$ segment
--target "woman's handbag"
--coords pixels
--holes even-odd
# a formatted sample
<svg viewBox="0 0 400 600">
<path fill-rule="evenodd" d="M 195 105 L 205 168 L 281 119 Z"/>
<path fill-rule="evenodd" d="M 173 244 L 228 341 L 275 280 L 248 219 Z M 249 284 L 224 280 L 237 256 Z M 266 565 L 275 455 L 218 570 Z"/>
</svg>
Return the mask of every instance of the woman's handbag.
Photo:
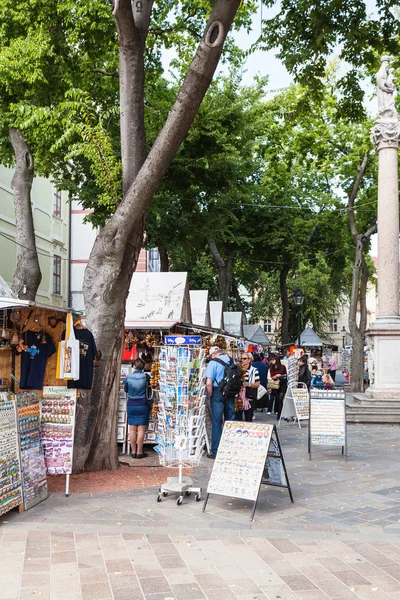
<svg viewBox="0 0 400 600">
<path fill-rule="evenodd" d="M 257 400 L 259 400 L 265 396 L 266 393 L 267 395 L 267 390 L 261 383 L 260 385 L 257 389 Z"/>
<path fill-rule="evenodd" d="M 258 388 L 245 387 L 246 393 L 246 398 L 252 401 L 257 400 L 258 396 L 257 391 L 258 393 Z"/>
<path fill-rule="evenodd" d="M 268 380 L 267 388 L 270 390 L 278 390 L 280 386 L 280 381 L 278 380 L 277 380 L 272 379 Z"/>
</svg>

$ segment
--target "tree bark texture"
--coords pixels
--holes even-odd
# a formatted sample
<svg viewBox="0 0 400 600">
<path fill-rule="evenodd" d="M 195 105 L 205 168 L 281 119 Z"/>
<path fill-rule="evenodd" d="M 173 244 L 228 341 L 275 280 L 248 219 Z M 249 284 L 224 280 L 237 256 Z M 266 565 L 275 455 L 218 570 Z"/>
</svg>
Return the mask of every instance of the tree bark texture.
<svg viewBox="0 0 400 600">
<path fill-rule="evenodd" d="M 26 140 L 15 128 L 9 128 L 9 136 L 14 152 L 16 163 L 15 171 L 11 182 L 14 198 L 14 206 L 16 227 L 17 261 L 12 283 L 12 290 L 21 299 L 34 301 L 42 278 L 37 252 L 31 200 L 31 191 L 34 174 L 34 161 Z"/>
<path fill-rule="evenodd" d="M 244 304 L 239 291 L 238 286 L 235 280 L 236 279 L 232 279 L 232 290 L 234 298 L 235 298 L 236 306 L 237 311 L 242 312 L 243 316 L 243 324 L 247 324 L 247 318 Z"/>
<path fill-rule="evenodd" d="M 289 336 L 289 303 L 287 285 L 287 279 L 289 271 L 288 266 L 284 266 L 281 270 L 279 275 L 280 293 L 282 308 L 281 340 L 281 343 L 284 345 L 290 343 Z"/>
<path fill-rule="evenodd" d="M 207 241 L 217 269 L 218 289 L 218 298 L 223 304 L 223 311 L 227 311 L 228 309 L 229 296 L 232 288 L 232 257 L 229 256 L 224 260 L 218 250 L 215 240 L 210 237 Z"/>
<path fill-rule="evenodd" d="M 138 1 L 132 4 L 130 0 L 115 0 L 113 14 L 118 32 L 119 46 L 120 116 L 121 150 L 123 177 L 123 194 L 127 192 L 143 164 L 146 154 L 146 140 L 144 118 L 144 51 L 149 25 L 153 0 Z"/>
<path fill-rule="evenodd" d="M 365 154 L 361 164 L 351 193 L 348 202 L 348 213 L 350 230 L 355 242 L 355 257 L 353 269 L 349 316 L 349 328 L 352 339 L 352 354 L 351 391 L 356 392 L 364 392 L 364 341 L 367 322 L 367 313 L 366 300 L 368 280 L 368 269 L 364 257 L 365 247 L 372 234 L 376 232 L 376 223 L 372 223 L 368 230 L 363 234 L 359 234 L 357 228 L 354 216 L 354 204 L 368 161 L 368 155 Z M 357 325 L 357 316 L 358 306 L 360 310 L 360 321 Z"/>
<path fill-rule="evenodd" d="M 168 272 L 169 270 L 170 264 L 168 254 L 166 249 L 161 247 L 158 247 L 159 254 L 160 258 L 160 268 L 161 272 Z"/>
<path fill-rule="evenodd" d="M 216 0 L 202 38 L 174 104 L 162 129 L 139 171 L 131 183 L 128 155 L 124 156 L 124 196 L 116 211 L 96 238 L 85 273 L 83 287 L 88 327 L 93 331 L 97 345 L 102 354 L 100 365 L 95 371 L 93 389 L 79 411 L 79 436 L 84 443 L 74 461 L 74 471 L 112 469 L 118 468 L 116 422 L 118 407 L 118 385 L 126 300 L 132 276 L 143 240 L 144 223 L 148 206 L 166 171 L 185 137 L 209 86 L 220 58 L 225 38 L 240 4 L 240 0 Z M 113 8 L 121 41 L 123 21 L 117 22 L 118 11 L 127 8 L 127 0 L 118 0 Z M 121 98 L 121 113 L 128 124 L 126 97 Z M 131 76 L 125 70 L 120 76 L 120 81 Z M 134 85 L 129 79 L 120 85 Z M 122 148 L 123 153 L 128 154 L 127 143 Z"/>
</svg>

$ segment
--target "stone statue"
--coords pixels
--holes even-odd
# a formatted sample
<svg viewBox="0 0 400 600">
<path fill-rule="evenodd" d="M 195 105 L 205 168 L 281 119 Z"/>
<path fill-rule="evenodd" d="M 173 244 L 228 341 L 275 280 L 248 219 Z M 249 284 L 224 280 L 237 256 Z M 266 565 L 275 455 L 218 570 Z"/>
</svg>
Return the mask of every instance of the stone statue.
<svg viewBox="0 0 400 600">
<path fill-rule="evenodd" d="M 390 57 L 385 55 L 381 59 L 381 66 L 376 76 L 378 104 L 378 110 L 379 116 L 390 118 L 397 118 L 397 112 L 395 106 L 395 100 L 394 69 L 389 68 L 390 61 Z"/>
</svg>

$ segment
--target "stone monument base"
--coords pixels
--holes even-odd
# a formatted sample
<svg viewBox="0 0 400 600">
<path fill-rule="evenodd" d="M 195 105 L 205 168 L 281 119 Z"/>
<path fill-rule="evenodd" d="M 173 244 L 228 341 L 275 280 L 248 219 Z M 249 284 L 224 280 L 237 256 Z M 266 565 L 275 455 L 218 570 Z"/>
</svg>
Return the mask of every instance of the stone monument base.
<svg viewBox="0 0 400 600">
<path fill-rule="evenodd" d="M 365 390 L 365 397 L 376 400 L 391 399 L 400 399 L 400 317 L 395 317 L 379 317 L 366 333 L 370 341 L 370 344 L 373 354 L 374 373 L 370 373 L 371 383 L 370 387 Z"/>
<path fill-rule="evenodd" d="M 365 394 L 353 394 L 352 398 L 347 395 L 346 405 L 347 403 L 346 414 L 348 423 L 364 423 L 387 424 L 400 424 L 400 396 L 395 399 L 380 399 L 382 400 L 368 398 Z"/>
</svg>

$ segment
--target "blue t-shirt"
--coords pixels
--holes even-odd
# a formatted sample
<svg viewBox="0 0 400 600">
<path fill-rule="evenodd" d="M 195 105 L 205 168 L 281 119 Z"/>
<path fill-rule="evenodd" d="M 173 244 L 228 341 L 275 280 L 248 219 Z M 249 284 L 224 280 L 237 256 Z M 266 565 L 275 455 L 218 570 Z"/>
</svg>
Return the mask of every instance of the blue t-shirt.
<svg viewBox="0 0 400 600">
<path fill-rule="evenodd" d="M 217 388 L 219 383 L 221 382 L 224 377 L 225 373 L 225 368 L 219 363 L 215 360 L 211 359 L 206 369 L 205 374 L 205 379 L 211 379 L 212 381 L 213 388 Z M 217 358 L 221 360 L 227 364 L 229 364 L 231 360 L 229 356 L 225 355 L 219 355 Z"/>
</svg>

